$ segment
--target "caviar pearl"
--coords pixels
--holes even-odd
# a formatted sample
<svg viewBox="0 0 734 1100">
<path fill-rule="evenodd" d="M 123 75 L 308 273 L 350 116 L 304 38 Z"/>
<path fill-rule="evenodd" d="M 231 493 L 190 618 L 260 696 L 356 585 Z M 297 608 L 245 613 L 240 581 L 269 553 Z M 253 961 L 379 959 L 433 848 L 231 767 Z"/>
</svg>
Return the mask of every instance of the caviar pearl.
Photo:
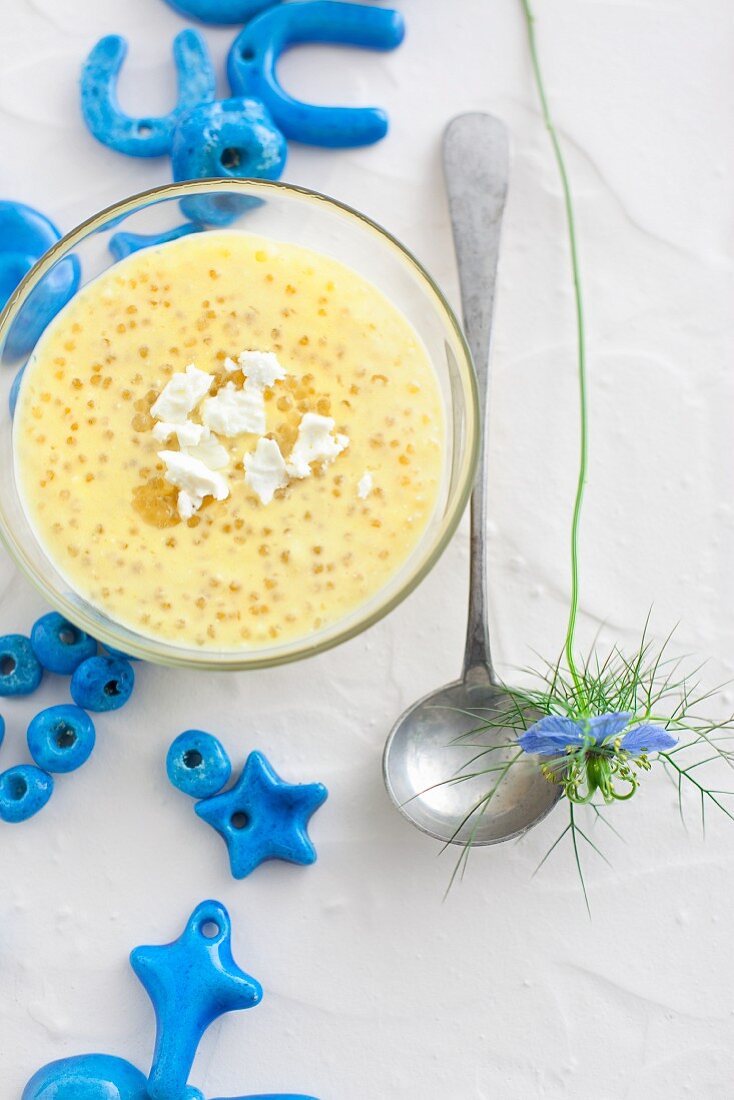
<svg viewBox="0 0 734 1100">
<path fill-rule="evenodd" d="M 31 645 L 36 656 L 45 669 L 53 673 L 70 676 L 80 664 L 97 653 L 97 644 L 96 640 L 72 624 L 57 612 L 50 612 L 39 619 L 34 625 L 31 632 Z"/>
<path fill-rule="evenodd" d="M 84 661 L 75 671 L 72 677 L 70 688 L 72 697 L 79 707 L 96 712 L 102 712 L 118 709 L 126 703 L 132 694 L 134 683 L 134 670 L 127 660 L 111 657 L 97 656 Z"/>
<path fill-rule="evenodd" d="M 0 637 L 0 696 L 14 696 L 31 694 L 39 686 L 44 671 L 34 652 L 29 639 L 21 634 L 10 634 Z"/>
<path fill-rule="evenodd" d="M 89 758 L 94 748 L 96 736 L 94 723 L 88 714 L 79 707 L 68 704 L 63 704 L 44 709 L 33 718 L 28 727 L 27 736 L 28 747 L 35 763 L 45 771 L 55 773 L 68 773 L 82 766 Z"/>
<path fill-rule="evenodd" d="M 48 774 L 37 767 L 30 765 L 18 765 L 0 774 L 0 820 L 10 823 L 17 823 L 28 819 L 40 811 L 49 800 L 53 791 L 53 778 Z"/>
<path fill-rule="evenodd" d="M 188 730 L 177 737 L 172 744 L 167 755 L 166 767 L 169 780 L 178 789 L 184 793 L 198 799 L 210 797 L 223 789 L 231 774 L 231 764 L 228 754 L 219 740 L 211 734 L 197 730 Z"/>
</svg>

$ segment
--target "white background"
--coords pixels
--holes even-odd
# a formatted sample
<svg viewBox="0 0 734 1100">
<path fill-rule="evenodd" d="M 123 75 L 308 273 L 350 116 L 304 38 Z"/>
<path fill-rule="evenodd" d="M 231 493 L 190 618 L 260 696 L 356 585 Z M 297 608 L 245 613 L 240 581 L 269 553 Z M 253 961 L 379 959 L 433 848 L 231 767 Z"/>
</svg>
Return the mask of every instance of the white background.
<svg viewBox="0 0 734 1100">
<path fill-rule="evenodd" d="M 673 790 L 661 773 L 648 778 L 635 802 L 613 813 L 628 843 L 604 839 L 614 867 L 586 858 L 594 921 L 585 913 L 569 851 L 560 847 L 535 880 L 530 874 L 565 822 L 561 809 L 520 844 L 476 853 L 463 883 L 442 901 L 454 858 L 408 827 L 389 805 L 380 778 L 381 745 L 395 717 L 413 698 L 456 675 L 462 649 L 468 545 L 464 529 L 424 585 L 386 621 L 359 638 L 308 663 L 250 675 L 196 675 L 142 667 L 134 700 L 122 713 L 99 720 L 99 749 L 86 769 L 61 781 L 49 808 L 27 825 L 0 830 L 0 1097 L 13 1100 L 36 1067 L 51 1059 L 92 1050 L 121 1054 L 145 1068 L 151 1053 L 153 1012 L 125 960 L 132 945 L 173 939 L 198 901 L 214 895 L 231 907 L 236 958 L 265 985 L 263 1006 L 215 1024 L 203 1044 L 191 1079 L 210 1096 L 290 1089 L 333 1100 L 487 1100 L 719 1097 L 734 1094 L 734 957 L 731 950 L 734 823 L 712 817 L 707 839 L 680 827 Z M 680 621 L 675 649 L 711 658 L 703 677 L 711 685 L 734 674 L 734 597 L 732 233 L 734 6 L 723 0 L 537 0 L 542 54 L 577 197 L 590 333 L 592 468 L 583 537 L 583 641 L 604 624 L 604 636 L 632 647 L 650 605 L 660 635 Z M 333 152 L 292 146 L 286 178 L 334 194 L 380 220 L 418 254 L 456 302 L 456 278 L 440 170 L 440 133 L 447 119 L 465 109 L 488 109 L 505 119 L 512 130 L 513 158 L 493 356 L 490 562 L 494 648 L 503 674 L 560 649 L 568 592 L 568 525 L 576 456 L 573 321 L 558 183 L 533 93 L 518 0 L 400 0 L 410 28 L 404 47 L 391 56 L 310 47 L 291 54 L 281 65 L 285 86 L 314 101 L 385 104 L 392 118 L 392 134 L 377 148 Z M 184 22 L 160 0 L 1 0 L 3 65 L 0 69 L 0 194 L 39 206 L 66 229 L 103 206 L 169 178 L 168 161 L 131 160 L 97 145 L 84 129 L 76 100 L 82 58 L 103 33 L 122 32 L 132 44 L 119 94 L 134 114 L 167 110 L 175 90 L 169 43 Z M 223 844 L 164 779 L 164 753 L 173 736 L 190 725 L 218 732 L 237 761 L 259 746 L 289 780 L 324 780 L 332 795 L 311 826 L 320 857 L 312 869 L 270 864 L 242 883 L 229 879 Z M 27 630 L 43 606 L 5 557 L 0 562 L 0 631 Z M 0 759 L 3 768 L 26 758 L 23 731 L 33 708 L 66 699 L 65 682 L 51 677 L 34 700 L 2 703 L 9 729 Z M 234 30 L 207 29 L 225 95 L 222 64 Z"/>
</svg>

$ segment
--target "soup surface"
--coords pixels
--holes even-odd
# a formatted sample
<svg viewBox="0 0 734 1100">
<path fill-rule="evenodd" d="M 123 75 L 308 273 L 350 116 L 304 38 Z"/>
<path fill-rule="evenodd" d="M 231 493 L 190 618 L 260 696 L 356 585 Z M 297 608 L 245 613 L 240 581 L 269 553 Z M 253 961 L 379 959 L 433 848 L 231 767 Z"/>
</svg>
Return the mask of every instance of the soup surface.
<svg viewBox="0 0 734 1100">
<path fill-rule="evenodd" d="M 208 649 L 254 649 L 309 635 L 364 603 L 396 573 L 418 542 L 437 502 L 443 462 L 444 426 L 438 381 L 425 350 L 408 321 L 374 286 L 340 262 L 300 247 L 230 230 L 198 234 L 136 253 L 109 269 L 77 295 L 48 328 L 26 368 L 14 422 L 16 468 L 27 513 L 49 557 L 75 590 L 117 621 L 147 636 Z"/>
</svg>

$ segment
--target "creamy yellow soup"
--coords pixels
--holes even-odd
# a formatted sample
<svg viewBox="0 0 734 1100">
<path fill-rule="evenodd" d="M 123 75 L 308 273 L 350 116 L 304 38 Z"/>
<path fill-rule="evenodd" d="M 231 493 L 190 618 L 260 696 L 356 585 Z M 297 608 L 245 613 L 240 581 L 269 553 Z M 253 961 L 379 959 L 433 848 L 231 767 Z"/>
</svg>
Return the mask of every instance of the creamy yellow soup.
<svg viewBox="0 0 734 1100">
<path fill-rule="evenodd" d="M 16 467 L 27 513 L 48 555 L 76 591 L 115 620 L 147 636 L 204 649 L 258 649 L 307 636 L 365 603 L 397 572 L 416 545 L 436 506 L 443 464 L 444 428 L 438 381 L 424 347 L 406 318 L 370 283 L 340 262 L 303 248 L 230 230 L 194 235 L 131 255 L 84 288 L 49 327 L 26 369 L 14 421 Z M 240 352 L 274 352 L 286 376 L 264 391 L 267 437 L 276 441 L 286 462 L 297 440 L 301 420 L 307 412 L 330 418 L 349 444 L 330 462 L 313 462 L 310 476 L 289 480 L 266 505 L 246 480 L 247 461 L 259 442 L 255 433 L 217 438 L 227 452 L 227 499 L 206 498 L 196 514 L 181 518 L 178 492 L 159 453 L 178 449 L 175 435 L 164 444 L 154 434 L 151 410 L 168 381 L 191 364 L 214 375 L 209 395 L 247 381 L 243 370 L 232 370 Z"/>
</svg>

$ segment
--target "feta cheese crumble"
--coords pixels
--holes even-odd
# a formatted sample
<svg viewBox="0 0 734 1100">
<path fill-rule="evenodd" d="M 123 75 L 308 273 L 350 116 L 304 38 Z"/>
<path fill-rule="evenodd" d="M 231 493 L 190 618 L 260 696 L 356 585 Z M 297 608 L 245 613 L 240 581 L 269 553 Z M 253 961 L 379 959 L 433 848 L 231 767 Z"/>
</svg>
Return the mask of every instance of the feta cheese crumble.
<svg viewBox="0 0 734 1100">
<path fill-rule="evenodd" d="M 174 374 L 161 392 L 150 411 L 152 416 L 161 421 L 176 425 L 183 424 L 194 409 L 209 390 L 214 376 L 197 368 L 194 364 L 189 364 L 184 372 Z"/>
<path fill-rule="evenodd" d="M 180 424 L 176 424 L 160 421 L 153 426 L 152 431 L 153 436 L 157 441 L 166 442 L 174 433 L 181 448 L 195 446 L 210 434 L 209 429 L 202 425 L 187 420 Z"/>
<path fill-rule="evenodd" d="M 206 428 L 206 435 L 197 445 L 187 446 L 181 449 L 187 454 L 202 461 L 209 469 L 216 470 L 224 469 L 230 463 L 230 457 L 228 452 Z"/>
<path fill-rule="evenodd" d="M 179 514 L 182 519 L 187 519 L 200 509 L 205 497 L 211 496 L 220 501 L 226 499 L 230 492 L 228 483 L 222 475 L 212 470 L 199 459 L 180 451 L 158 451 L 158 456 L 166 466 L 166 479 L 180 490 L 177 503 Z"/>
<path fill-rule="evenodd" d="M 374 484 L 372 474 L 368 471 L 366 471 L 358 483 L 357 494 L 359 498 L 363 500 L 367 499 L 373 490 Z"/>
<path fill-rule="evenodd" d="M 230 437 L 245 433 L 263 435 L 266 430 L 266 416 L 263 391 L 250 392 L 237 388 L 231 381 L 213 397 L 207 398 L 202 405 L 202 420 L 208 428 L 220 435 Z"/>
<path fill-rule="evenodd" d="M 245 456 L 245 481 L 253 490 L 264 505 L 270 504 L 277 490 L 286 486 L 289 480 L 285 463 L 277 441 L 261 437 L 255 450 Z"/>
<path fill-rule="evenodd" d="M 327 465 L 335 460 L 349 445 L 349 437 L 339 434 L 332 434 L 336 423 L 332 418 L 312 413 L 305 413 L 300 422 L 298 436 L 290 455 L 287 470 L 292 477 L 302 479 L 312 475 L 311 463 L 320 462 Z"/>
<path fill-rule="evenodd" d="M 242 351 L 238 357 L 239 365 L 245 375 L 245 390 L 251 393 L 263 393 L 277 382 L 286 379 L 286 372 L 273 352 L 249 351 Z"/>
</svg>

